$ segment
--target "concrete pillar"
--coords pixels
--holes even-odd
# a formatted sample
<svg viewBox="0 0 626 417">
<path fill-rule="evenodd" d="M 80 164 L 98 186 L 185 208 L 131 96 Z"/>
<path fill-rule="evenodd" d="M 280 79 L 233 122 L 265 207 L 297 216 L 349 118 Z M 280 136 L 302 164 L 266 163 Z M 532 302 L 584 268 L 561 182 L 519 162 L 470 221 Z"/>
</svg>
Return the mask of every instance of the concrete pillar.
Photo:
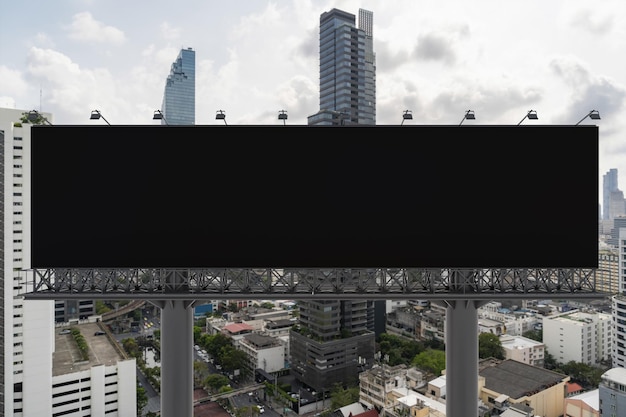
<svg viewBox="0 0 626 417">
<path fill-rule="evenodd" d="M 478 417 L 478 330 L 477 301 L 467 300 L 446 301 L 446 341 L 445 345 L 446 353 L 446 417 Z"/>
<path fill-rule="evenodd" d="M 161 309 L 161 417 L 193 417 L 193 302 L 182 300 L 168 300 L 157 304 Z"/>
</svg>

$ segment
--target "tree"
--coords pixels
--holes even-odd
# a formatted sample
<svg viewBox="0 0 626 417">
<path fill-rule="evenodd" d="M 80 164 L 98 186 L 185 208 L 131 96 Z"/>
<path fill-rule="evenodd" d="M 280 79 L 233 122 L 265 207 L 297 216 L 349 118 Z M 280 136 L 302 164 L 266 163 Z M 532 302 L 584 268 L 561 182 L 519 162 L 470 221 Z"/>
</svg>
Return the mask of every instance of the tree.
<svg viewBox="0 0 626 417">
<path fill-rule="evenodd" d="M 542 342 L 543 336 L 542 331 L 536 330 L 528 330 L 522 334 L 522 336 L 539 342 Z"/>
<path fill-rule="evenodd" d="M 142 411 L 144 407 L 148 404 L 148 399 L 146 391 L 142 386 L 137 385 L 136 392 L 136 397 L 137 415 L 142 415 Z"/>
<path fill-rule="evenodd" d="M 446 366 L 445 359 L 445 351 L 433 349 L 427 349 L 415 356 L 410 365 L 412 365 L 430 372 L 437 376 L 441 375 L 441 373 Z"/>
<path fill-rule="evenodd" d="M 106 305 L 104 301 L 100 300 L 96 300 L 96 313 L 97 315 L 101 315 L 107 312 L 112 310 L 111 308 Z"/>
<path fill-rule="evenodd" d="M 122 340 L 122 345 L 125 351 L 131 356 L 136 358 L 140 358 L 141 356 L 141 351 L 137 342 L 134 338 L 127 338 Z"/>
<path fill-rule="evenodd" d="M 225 371 L 233 371 L 239 369 L 246 373 L 246 365 L 248 361 L 248 357 L 245 352 L 242 351 L 231 346 L 227 347 L 224 347 L 219 357 L 219 360 Z"/>
<path fill-rule="evenodd" d="M 504 349 L 500 339 L 496 334 L 484 332 L 480 333 L 478 338 L 479 348 L 479 359 L 485 359 L 491 357 L 498 359 L 505 359 Z"/>
<path fill-rule="evenodd" d="M 202 334 L 202 328 L 199 326 L 193 326 L 193 337 L 194 343 L 198 344 L 200 340 L 200 338 Z"/>
<path fill-rule="evenodd" d="M 202 384 L 214 392 L 218 392 L 221 388 L 221 387 L 225 386 L 229 384 L 228 378 L 223 375 L 219 374 L 209 374 L 205 379 Z"/>
<path fill-rule="evenodd" d="M 557 368 L 558 364 L 556 360 L 553 355 L 550 354 L 546 348 L 544 351 L 544 368 L 549 370 L 553 370 Z"/>
<path fill-rule="evenodd" d="M 202 361 L 194 361 L 193 367 L 194 369 L 194 384 L 197 386 L 201 384 L 205 377 L 208 373 L 209 369 L 206 363 Z"/>
<path fill-rule="evenodd" d="M 201 339 L 202 345 L 206 349 L 208 354 L 217 359 L 219 359 L 223 347 L 228 346 L 232 347 L 232 341 L 228 336 L 218 333 L 214 335 L 203 335 Z"/>
<path fill-rule="evenodd" d="M 391 366 L 402 364 L 409 365 L 412 358 L 426 349 L 423 343 L 393 335 L 384 333 L 379 336 L 378 348 L 381 353 L 381 357 L 388 357 L 387 363 Z"/>
<path fill-rule="evenodd" d="M 594 367 L 584 363 L 572 361 L 567 362 L 569 363 L 559 365 L 562 373 L 569 375 L 574 382 L 578 382 L 585 388 L 596 387 L 599 385 L 602 375 L 605 371 L 605 369 Z"/>
<path fill-rule="evenodd" d="M 359 399 L 359 386 L 345 388 L 340 384 L 335 384 L 331 390 L 330 397 L 331 395 L 331 409 L 335 410 L 358 401 Z"/>
<path fill-rule="evenodd" d="M 259 410 L 258 406 L 243 406 L 241 407 L 237 407 L 235 410 L 235 416 L 238 417 L 251 417 L 259 415 Z"/>
<path fill-rule="evenodd" d="M 20 120 L 23 123 L 29 123 L 35 125 L 42 125 L 46 123 L 46 120 L 44 116 L 37 112 L 24 112 L 22 117 Z"/>
</svg>

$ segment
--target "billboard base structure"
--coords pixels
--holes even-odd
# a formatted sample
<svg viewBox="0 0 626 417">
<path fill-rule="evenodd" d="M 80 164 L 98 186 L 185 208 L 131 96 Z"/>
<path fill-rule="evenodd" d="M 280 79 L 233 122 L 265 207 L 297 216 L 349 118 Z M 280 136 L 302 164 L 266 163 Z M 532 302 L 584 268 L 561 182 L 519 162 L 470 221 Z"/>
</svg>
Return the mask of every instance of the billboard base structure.
<svg viewBox="0 0 626 417">
<path fill-rule="evenodd" d="M 596 292 L 596 268 L 498 268 L 476 269 L 450 268 L 425 269 L 415 268 L 303 268 L 295 269 L 261 268 L 236 269 L 228 268 L 185 268 L 179 269 L 157 268 L 50 268 L 26 270 L 32 291 L 24 295 L 26 299 L 85 299 L 206 300 L 239 298 L 254 299 L 411 299 L 447 300 L 456 299 L 478 300 L 506 299 L 599 299 L 607 294 Z"/>
<path fill-rule="evenodd" d="M 28 300 L 95 299 L 145 299 L 161 308 L 162 337 L 161 378 L 162 382 L 161 415 L 165 417 L 193 417 L 193 305 L 196 300 L 231 299 L 430 299 L 446 306 L 446 356 L 448 381 L 446 415 L 450 417 L 478 417 L 478 351 L 477 308 L 481 303 L 496 299 L 599 299 L 608 295 L 596 291 L 596 269 L 588 269 L 414 269 L 174 269 L 152 268 L 120 269 L 56 269 L 31 269 L 33 291 L 23 295 Z"/>
</svg>

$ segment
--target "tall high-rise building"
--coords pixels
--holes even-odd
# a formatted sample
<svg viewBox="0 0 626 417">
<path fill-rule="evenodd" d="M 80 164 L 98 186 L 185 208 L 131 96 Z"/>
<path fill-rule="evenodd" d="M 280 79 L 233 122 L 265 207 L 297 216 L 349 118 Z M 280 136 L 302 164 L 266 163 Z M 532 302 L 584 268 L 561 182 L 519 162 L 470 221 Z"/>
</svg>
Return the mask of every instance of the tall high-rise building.
<svg viewBox="0 0 626 417">
<path fill-rule="evenodd" d="M 297 379 L 318 392 L 328 391 L 336 382 L 344 386 L 358 383 L 358 374 L 373 365 L 375 345 L 375 331 L 379 330 L 374 301 L 362 300 L 326 300 L 322 301 L 302 301 L 298 303 L 300 313 L 298 325 L 290 332 L 291 370 Z M 373 49 L 373 12 L 360 9 L 358 27 L 355 15 L 338 9 L 333 9 L 320 15 L 320 111 L 308 118 L 308 125 L 376 125 L 375 55 Z"/>
<path fill-rule="evenodd" d="M 298 380 L 318 392 L 328 391 L 337 383 L 343 386 L 358 384 L 358 374 L 373 366 L 375 349 L 374 318 L 372 313 L 374 306 L 372 301 L 364 300 L 321 300 L 319 301 L 299 301 L 299 320 L 290 333 L 291 371 Z"/>
<path fill-rule="evenodd" d="M 3 289 L 0 301 L 0 325 L 2 329 L 2 345 L 0 349 L 0 415 L 16 417 L 50 415 L 49 411 L 52 400 L 52 354 L 54 347 L 54 301 L 24 301 L 23 294 L 27 291 L 25 270 L 30 267 L 30 160 L 31 124 L 20 122 L 26 110 L 0 108 L 0 152 L 3 168 L 0 172 L 2 188 L 2 199 L 0 223 L 0 250 L 2 254 L 0 258 L 0 280 Z M 41 113 L 49 122 L 53 121 L 50 113 Z"/>
<path fill-rule="evenodd" d="M 618 275 L 618 293 L 612 297 L 613 333 L 613 337 L 612 366 L 622 368 L 626 368 L 626 278 L 626 261 L 620 258 L 622 254 L 626 253 L 626 226 L 618 228 L 616 224 L 617 234 L 617 252 L 620 256 L 619 265 L 617 269 Z"/>
<path fill-rule="evenodd" d="M 30 180 L 31 164 L 31 129 L 46 129 L 50 127 L 36 127 L 22 120 L 27 111 L 23 110 L 0 108 L 0 154 L 3 168 L 0 172 L 2 199 L 0 205 L 0 252 L 0 281 L 3 285 L 0 300 L 0 327 L 2 331 L 0 350 L 0 416 L 25 417 L 72 415 L 134 415 L 136 411 L 135 359 L 127 360 L 118 354 L 114 344 L 101 343 L 102 337 L 94 336 L 94 329 L 101 329 L 94 316 L 87 325 L 85 337 L 89 346 L 89 360 L 77 356 L 78 348 L 72 344 L 70 330 L 55 332 L 55 300 L 24 300 L 24 293 L 28 292 L 26 271 L 30 268 L 31 192 Z M 81 300 L 74 304 L 75 310 L 71 315 L 74 319 L 85 319 L 93 310 L 93 301 Z M 51 123 L 52 115 L 48 113 L 38 113 Z M 59 309 L 72 305 L 57 301 Z"/>
<path fill-rule="evenodd" d="M 618 171 L 616 168 L 612 168 L 603 175 L 603 205 L 602 203 L 603 219 L 608 221 L 610 218 L 611 197 L 611 193 L 618 191 Z"/>
<path fill-rule="evenodd" d="M 191 48 L 181 50 L 177 58 L 172 64 L 170 73 L 167 77 L 165 87 L 161 110 L 164 116 L 162 120 L 162 124 L 175 125 L 195 125 L 195 51 Z"/>
<path fill-rule="evenodd" d="M 322 14 L 320 20 L 319 50 L 320 54 L 320 109 L 318 113 L 308 117 L 308 125 L 342 125 L 347 124 L 376 125 L 376 72 L 375 55 L 373 49 L 373 12 L 360 9 L 358 27 L 355 25 L 356 15 L 337 9 L 333 9 Z"/>
</svg>

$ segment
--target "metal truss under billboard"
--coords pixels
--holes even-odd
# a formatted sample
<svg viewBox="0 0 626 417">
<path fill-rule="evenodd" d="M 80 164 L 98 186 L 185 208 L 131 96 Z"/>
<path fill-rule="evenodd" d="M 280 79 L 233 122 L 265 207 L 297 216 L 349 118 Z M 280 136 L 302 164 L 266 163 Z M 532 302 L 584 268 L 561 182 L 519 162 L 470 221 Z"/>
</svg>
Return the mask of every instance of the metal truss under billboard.
<svg viewBox="0 0 626 417">
<path fill-rule="evenodd" d="M 277 269 L 68 269 L 52 269 L 37 269 L 26 272 L 32 275 L 32 291 L 25 295 L 26 299 L 131 299 L 164 300 L 179 299 L 190 300 L 233 299 L 381 299 L 478 300 L 531 298 L 536 299 L 600 299 L 606 295 L 596 291 L 596 269 L 482 269 L 478 270 L 458 269 L 303 269 L 299 270 Z"/>
</svg>

